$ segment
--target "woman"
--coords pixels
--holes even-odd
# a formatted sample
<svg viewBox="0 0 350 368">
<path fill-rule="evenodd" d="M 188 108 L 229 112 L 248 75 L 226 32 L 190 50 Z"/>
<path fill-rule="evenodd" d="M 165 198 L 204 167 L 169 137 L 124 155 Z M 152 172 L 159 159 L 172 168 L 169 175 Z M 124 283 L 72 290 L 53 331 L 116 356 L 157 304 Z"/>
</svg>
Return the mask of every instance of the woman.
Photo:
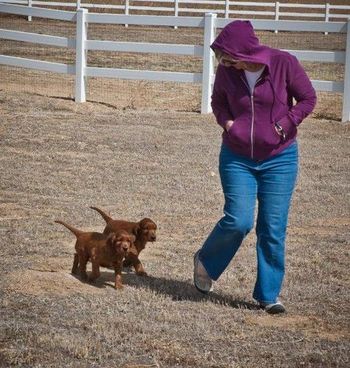
<svg viewBox="0 0 350 368">
<path fill-rule="evenodd" d="M 283 313 L 285 308 L 278 298 L 281 290 L 285 269 L 285 240 L 289 206 L 296 179 L 298 166 L 297 127 L 307 115 L 311 113 L 316 103 L 316 94 L 307 75 L 295 57 L 286 52 L 260 45 L 250 22 L 237 20 L 230 23 L 224 28 L 211 46 L 219 62 L 212 95 L 212 108 L 218 124 L 223 128 L 223 140 L 219 161 L 219 169 L 225 200 L 224 215 L 214 228 L 194 258 L 194 282 L 197 289 L 206 294 L 212 289 L 212 280 L 217 280 L 233 258 L 244 238 L 253 227 L 255 204 L 257 199 L 258 211 L 256 224 L 257 244 L 257 276 L 253 296 L 260 306 L 270 313 Z"/>
</svg>

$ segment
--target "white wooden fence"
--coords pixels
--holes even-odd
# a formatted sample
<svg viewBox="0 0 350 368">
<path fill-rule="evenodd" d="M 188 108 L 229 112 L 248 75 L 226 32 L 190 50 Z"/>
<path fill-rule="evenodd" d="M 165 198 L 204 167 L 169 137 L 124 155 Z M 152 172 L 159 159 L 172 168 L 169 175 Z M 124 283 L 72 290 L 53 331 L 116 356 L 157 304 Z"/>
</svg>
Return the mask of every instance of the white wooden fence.
<svg viewBox="0 0 350 368">
<path fill-rule="evenodd" d="M 202 85 L 201 113 L 210 113 L 210 99 L 214 77 L 214 68 L 215 58 L 209 46 L 214 40 L 216 28 L 222 28 L 229 23 L 231 19 L 217 18 L 215 14 L 208 13 L 203 17 L 148 16 L 89 13 L 87 9 L 81 8 L 73 12 L 12 5 L 0 4 L 0 13 L 5 13 L 53 19 L 72 22 L 76 22 L 76 35 L 74 39 L 70 38 L 0 29 L 0 38 L 4 39 L 35 43 L 61 47 L 76 48 L 76 60 L 75 65 L 70 65 L 10 56 L 0 55 L 0 64 L 75 75 L 75 102 L 85 102 L 86 77 L 102 77 L 126 79 L 198 83 Z M 256 30 L 273 30 L 305 32 L 331 32 L 346 33 L 346 51 L 325 51 L 287 50 L 301 60 L 317 62 L 340 63 L 345 64 L 345 70 L 344 81 L 311 80 L 317 91 L 338 92 L 343 93 L 343 101 L 342 122 L 350 121 L 350 19 L 346 22 L 320 22 L 252 20 L 252 24 Z M 151 43 L 119 42 L 87 39 L 87 34 L 86 30 L 89 23 L 146 25 L 167 26 L 199 27 L 204 28 L 204 45 L 182 45 Z M 101 50 L 115 52 L 163 53 L 169 54 L 198 56 L 203 58 L 203 68 L 201 73 L 190 73 L 155 71 L 149 71 L 96 67 L 89 67 L 86 62 L 88 50 Z"/>
<path fill-rule="evenodd" d="M 317 19 L 328 22 L 334 20 L 348 19 L 350 16 L 350 5 L 334 5 L 320 0 L 320 4 L 313 4 L 287 3 L 276 1 L 265 2 L 243 1 L 219 0 L 151 0 L 146 6 L 144 0 L 128 0 L 120 1 L 116 0 L 115 4 L 89 3 L 82 0 L 62 2 L 64 1 L 20 0 L 0 0 L 0 3 L 8 3 L 22 5 L 35 6 L 75 8 L 78 9 L 81 7 L 89 9 L 107 9 L 119 12 L 127 15 L 141 11 L 145 13 L 149 13 L 160 12 L 164 14 L 177 16 L 181 15 L 196 14 L 202 16 L 206 13 L 211 12 L 215 13 L 225 18 L 231 18 L 237 16 L 251 16 L 267 17 L 275 20 L 292 18 L 296 19 L 309 18 Z"/>
</svg>

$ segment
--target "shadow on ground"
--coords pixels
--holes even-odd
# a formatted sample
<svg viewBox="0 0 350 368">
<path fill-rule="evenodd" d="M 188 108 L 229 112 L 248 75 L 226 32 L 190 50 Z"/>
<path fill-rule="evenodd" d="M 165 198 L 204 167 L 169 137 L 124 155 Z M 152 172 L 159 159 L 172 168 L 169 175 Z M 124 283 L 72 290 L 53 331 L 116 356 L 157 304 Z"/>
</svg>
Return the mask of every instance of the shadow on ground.
<svg viewBox="0 0 350 368">
<path fill-rule="evenodd" d="M 171 279 L 167 279 L 163 277 L 158 277 L 150 276 L 140 277 L 133 273 L 125 273 L 123 276 L 123 284 L 138 289 L 148 289 L 156 293 L 170 297 L 175 301 L 186 301 L 201 302 L 206 300 L 216 304 L 225 305 L 233 308 L 240 309 L 258 310 L 260 308 L 256 304 L 235 299 L 230 296 L 219 294 L 215 292 L 212 292 L 208 295 L 202 294 L 196 290 L 193 284 L 189 282 Z M 101 273 L 101 276 L 93 285 L 98 288 L 114 287 L 114 273 L 106 271 Z"/>
</svg>

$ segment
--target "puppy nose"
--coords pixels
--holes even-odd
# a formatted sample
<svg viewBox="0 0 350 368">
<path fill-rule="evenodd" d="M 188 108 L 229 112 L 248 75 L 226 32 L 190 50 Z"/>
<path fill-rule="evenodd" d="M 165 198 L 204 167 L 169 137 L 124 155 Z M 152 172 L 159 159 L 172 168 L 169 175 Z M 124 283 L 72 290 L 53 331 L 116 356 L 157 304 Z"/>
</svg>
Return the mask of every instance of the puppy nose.
<svg viewBox="0 0 350 368">
<path fill-rule="evenodd" d="M 129 247 L 128 245 L 124 245 L 123 248 L 123 249 L 125 252 L 128 251 Z"/>
<path fill-rule="evenodd" d="M 152 237 L 151 235 L 151 240 L 154 241 L 156 240 L 156 236 L 154 234 Z"/>
</svg>

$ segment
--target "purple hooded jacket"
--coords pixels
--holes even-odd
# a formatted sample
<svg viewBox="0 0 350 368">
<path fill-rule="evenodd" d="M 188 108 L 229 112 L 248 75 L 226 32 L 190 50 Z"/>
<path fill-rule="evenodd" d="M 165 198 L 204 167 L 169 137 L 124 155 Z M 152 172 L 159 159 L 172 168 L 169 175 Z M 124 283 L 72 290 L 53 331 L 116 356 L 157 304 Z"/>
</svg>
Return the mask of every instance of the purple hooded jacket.
<svg viewBox="0 0 350 368">
<path fill-rule="evenodd" d="M 224 28 L 211 46 L 212 50 L 218 49 L 229 55 L 234 59 L 264 64 L 265 66 L 263 73 L 257 81 L 252 94 L 251 93 L 243 70 L 239 70 L 233 67 L 226 67 L 219 64 L 217 69 L 212 97 L 212 108 L 218 124 L 225 128 L 226 120 L 234 120 L 233 124 L 228 131 L 224 130 L 222 141 L 236 153 L 250 158 L 257 161 L 266 159 L 280 152 L 296 140 L 297 127 L 307 115 L 311 113 L 316 103 L 316 94 L 308 77 L 296 57 L 286 52 L 268 47 L 260 44 L 249 21 L 236 20 L 230 23 Z M 285 134 L 285 140 L 275 130 L 276 122 L 282 127 Z M 296 102 L 293 106 L 293 97 Z"/>
</svg>

